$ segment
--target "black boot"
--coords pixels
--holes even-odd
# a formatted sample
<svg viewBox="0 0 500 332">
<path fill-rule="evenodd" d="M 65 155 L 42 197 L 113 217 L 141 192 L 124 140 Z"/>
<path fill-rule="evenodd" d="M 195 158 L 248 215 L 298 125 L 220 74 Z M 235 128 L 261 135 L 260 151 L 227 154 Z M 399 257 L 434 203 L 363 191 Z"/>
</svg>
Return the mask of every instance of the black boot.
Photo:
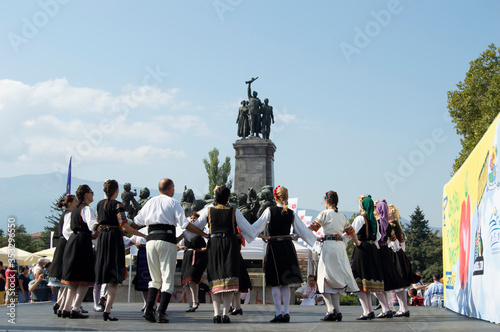
<svg viewBox="0 0 500 332">
<path fill-rule="evenodd" d="M 148 292 L 148 296 L 146 308 L 143 316 L 146 320 L 152 322 L 156 322 L 156 318 L 155 317 L 153 308 L 156 302 L 157 295 L 159 290 L 155 288 L 149 288 Z"/>
<path fill-rule="evenodd" d="M 166 311 L 171 298 L 171 294 L 167 292 L 161 292 L 160 304 L 158 309 L 159 317 L 160 317 L 158 322 L 163 323 L 168 323 L 168 318 L 166 318 Z"/>
</svg>

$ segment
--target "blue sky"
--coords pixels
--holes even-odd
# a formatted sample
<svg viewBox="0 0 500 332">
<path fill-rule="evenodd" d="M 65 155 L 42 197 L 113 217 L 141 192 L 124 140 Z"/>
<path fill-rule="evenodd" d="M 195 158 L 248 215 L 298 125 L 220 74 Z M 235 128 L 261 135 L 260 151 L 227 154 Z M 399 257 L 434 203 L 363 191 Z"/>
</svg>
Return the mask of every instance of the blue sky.
<svg viewBox="0 0 500 332">
<path fill-rule="evenodd" d="M 112 178 L 138 186 L 156 187 L 160 177 L 171 177 L 180 191 L 185 184 L 199 196 L 208 190 L 207 176 L 201 160 L 216 146 L 223 157 L 230 156 L 234 167 L 233 143 L 237 139 L 235 123 L 240 100 L 247 98 L 245 80 L 259 76 L 253 87 L 262 99 L 269 98 L 277 120 L 270 135 L 277 148 L 275 156 L 275 184 L 288 187 L 291 197 L 299 197 L 299 208 L 320 209 L 324 192 L 331 189 L 339 193 L 341 210 L 357 210 L 357 196 L 368 193 L 398 206 L 403 217 L 408 218 L 418 204 L 434 227 L 441 227 L 442 187 L 450 178 L 451 166 L 460 149 L 460 142 L 447 115 L 447 92 L 463 79 L 471 62 L 492 43 L 500 47 L 500 1 L 267 1 L 251 0 L 165 1 L 96 1 L 40 0 L 36 1 L 3 1 L 0 5 L 0 133 L 0 177 L 65 171 L 70 154 L 74 157 L 74 176 L 96 181 Z"/>
</svg>

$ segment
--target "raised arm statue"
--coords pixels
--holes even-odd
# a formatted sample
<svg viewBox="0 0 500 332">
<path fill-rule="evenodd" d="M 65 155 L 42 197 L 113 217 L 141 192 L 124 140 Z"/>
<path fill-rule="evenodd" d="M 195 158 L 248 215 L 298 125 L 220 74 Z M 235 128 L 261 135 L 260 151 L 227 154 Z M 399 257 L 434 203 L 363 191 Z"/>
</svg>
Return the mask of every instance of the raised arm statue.
<svg viewBox="0 0 500 332">
<path fill-rule="evenodd" d="M 255 91 L 251 92 L 251 83 L 257 79 L 258 77 L 245 82 L 248 86 L 247 92 L 248 92 L 249 103 L 250 125 L 251 136 L 255 136 L 260 137 L 258 133 L 261 133 L 261 106 L 262 104 L 259 98 L 257 97 L 258 93 Z"/>
</svg>

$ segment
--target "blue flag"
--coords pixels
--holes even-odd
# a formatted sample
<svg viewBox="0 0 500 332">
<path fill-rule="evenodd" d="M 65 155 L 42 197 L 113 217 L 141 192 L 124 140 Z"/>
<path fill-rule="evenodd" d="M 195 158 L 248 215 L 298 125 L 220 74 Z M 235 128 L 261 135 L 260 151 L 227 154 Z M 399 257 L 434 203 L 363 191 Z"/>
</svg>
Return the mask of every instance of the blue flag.
<svg viewBox="0 0 500 332">
<path fill-rule="evenodd" d="M 71 193 L 71 167 L 72 157 L 70 157 L 70 159 L 68 171 L 67 183 L 66 190 L 66 195 L 70 195 Z"/>
</svg>

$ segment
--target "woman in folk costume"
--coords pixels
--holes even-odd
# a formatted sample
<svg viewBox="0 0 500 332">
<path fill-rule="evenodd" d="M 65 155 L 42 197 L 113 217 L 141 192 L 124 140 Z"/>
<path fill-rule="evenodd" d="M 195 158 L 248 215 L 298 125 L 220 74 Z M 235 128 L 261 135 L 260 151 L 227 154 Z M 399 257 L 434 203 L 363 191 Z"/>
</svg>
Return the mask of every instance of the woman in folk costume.
<svg viewBox="0 0 500 332">
<path fill-rule="evenodd" d="M 208 222 L 210 236 L 207 245 L 207 255 L 208 259 L 207 272 L 207 278 L 212 289 L 212 296 L 214 311 L 213 323 L 231 323 L 228 316 L 230 304 L 233 297 L 233 293 L 239 291 L 239 283 L 241 264 L 240 243 L 238 239 L 242 235 L 249 243 L 253 240 L 257 234 L 249 223 L 237 208 L 227 206 L 230 196 L 230 189 L 224 186 L 216 187 L 215 194 L 215 206 L 204 209 L 200 211 L 200 217 L 192 224 L 202 231 Z M 184 235 L 186 239 L 191 240 L 193 233 L 186 231 Z M 238 234 L 237 226 L 241 229 L 242 233 Z M 222 316 L 220 308 L 222 303 Z"/>
<path fill-rule="evenodd" d="M 379 246 L 379 252 L 381 267 L 383 271 L 384 285 L 384 292 L 394 292 L 399 293 L 402 291 L 402 296 L 406 296 L 404 289 L 405 288 L 403 280 L 396 266 L 394 252 L 388 246 L 390 228 L 389 227 L 389 211 L 388 206 L 385 200 L 381 200 L 376 203 L 376 207 L 374 213 L 375 218 L 379 221 L 381 237 L 378 242 Z M 382 312 L 376 318 L 393 318 L 393 311 L 390 309 L 386 294 L 380 293 L 375 294 L 382 307 Z"/>
<path fill-rule="evenodd" d="M 310 245 L 314 245 L 316 238 L 313 234 L 293 211 L 287 208 L 288 195 L 288 191 L 285 187 L 277 186 L 274 191 L 277 206 L 269 207 L 265 210 L 259 219 L 252 225 L 258 233 L 262 232 L 267 226 L 268 236 L 258 235 L 268 242 L 266 253 L 264 266 L 266 286 L 272 286 L 272 293 L 276 311 L 276 316 L 269 322 L 289 322 L 290 284 L 298 284 L 302 283 L 302 278 L 295 249 L 290 232 L 292 224 L 295 233 Z M 284 312 L 282 315 L 281 306 L 282 299 L 284 306 Z"/>
<path fill-rule="evenodd" d="M 198 294 L 199 286 L 203 274 L 207 267 L 206 242 L 204 238 L 199 235 L 195 235 L 190 241 L 184 239 L 184 245 L 178 245 L 179 248 L 185 250 L 184 252 L 181 270 L 181 283 L 185 290 L 189 305 L 189 307 L 185 312 L 195 312 L 199 306 Z M 199 215 L 197 212 L 192 212 L 190 216 L 190 222 L 193 223 L 198 219 Z M 177 240 L 181 240 L 182 234 Z"/>
<path fill-rule="evenodd" d="M 65 207 L 65 211 L 61 214 L 59 225 L 59 239 L 55 250 L 52 264 L 49 273 L 49 286 L 54 287 L 59 287 L 57 302 L 53 305 L 54 314 L 57 314 L 60 318 L 62 315 L 62 311 L 60 308 L 64 307 L 66 297 L 68 289 L 67 285 L 61 283 L 63 267 L 63 258 L 65 247 L 71 233 L 70 230 L 71 212 L 78 203 L 75 195 L 66 195 L 65 197 L 60 199 L 56 206 L 60 208 Z M 63 232 L 68 229 L 70 231 Z"/>
<path fill-rule="evenodd" d="M 125 278 L 126 271 L 125 262 L 125 248 L 122 233 L 122 231 L 141 237 L 146 237 L 144 234 L 131 227 L 128 223 L 126 218 L 124 205 L 116 199 L 119 193 L 119 186 L 117 180 L 108 180 L 104 183 L 103 188 L 106 198 L 98 202 L 97 207 L 97 220 L 99 224 L 99 234 L 97 240 L 96 267 L 96 284 L 107 284 L 107 288 L 105 296 L 105 306 L 103 314 L 103 320 L 117 321 L 118 319 L 110 315 L 110 312 L 118 291 L 118 285 L 122 283 Z"/>
<path fill-rule="evenodd" d="M 340 294 L 345 295 L 349 293 L 360 291 L 353 276 L 342 235 L 344 232 L 353 239 L 356 246 L 362 245 L 353 228 L 345 216 L 337 211 L 338 197 L 337 193 L 333 191 L 328 191 L 324 197 L 324 203 L 326 210 L 322 211 L 309 227 L 312 231 L 317 231 L 322 228 L 325 235 L 322 239 L 323 243 L 318 269 L 317 277 L 318 289 L 322 295 L 327 307 L 327 313 L 322 321 L 342 321 L 342 316 L 340 309 Z"/>
<path fill-rule="evenodd" d="M 93 202 L 94 193 L 88 185 L 83 184 L 78 187 L 76 192 L 76 196 L 79 202 L 77 206 L 72 210 L 70 223 L 72 232 L 65 247 L 63 258 L 63 263 L 62 283 L 69 284 L 69 291 L 66 297 L 66 301 L 62 313 L 63 318 L 86 318 L 90 317 L 79 312 L 80 307 L 89 286 L 93 286 L 95 281 L 94 262 L 92 244 L 92 239 L 95 235 L 97 225 L 95 211 L 88 205 Z"/>
<path fill-rule="evenodd" d="M 410 261 L 405 253 L 405 237 L 400 222 L 399 209 L 393 205 L 389 205 L 389 222 L 387 230 L 388 237 L 392 243 L 392 247 L 395 252 L 395 261 L 398 271 L 402 278 L 404 287 L 407 288 L 412 284 L 417 283 L 422 278 L 414 273 Z M 406 291 L 403 289 L 395 293 L 399 304 L 399 311 L 393 317 L 403 317 L 401 316 L 409 317 L 410 315 L 406 299 Z"/>
<path fill-rule="evenodd" d="M 373 214 L 374 208 L 374 204 L 370 195 L 366 196 L 361 196 L 359 210 L 362 214 L 354 219 L 352 226 L 361 244 L 353 249 L 351 268 L 355 279 L 360 290 L 358 297 L 363 309 L 363 314 L 357 320 L 371 320 L 375 317 L 371 303 L 371 297 L 370 293 L 378 293 L 384 291 L 383 273 L 381 266 L 378 248 L 378 240 L 380 236 L 378 224 Z"/>
</svg>

